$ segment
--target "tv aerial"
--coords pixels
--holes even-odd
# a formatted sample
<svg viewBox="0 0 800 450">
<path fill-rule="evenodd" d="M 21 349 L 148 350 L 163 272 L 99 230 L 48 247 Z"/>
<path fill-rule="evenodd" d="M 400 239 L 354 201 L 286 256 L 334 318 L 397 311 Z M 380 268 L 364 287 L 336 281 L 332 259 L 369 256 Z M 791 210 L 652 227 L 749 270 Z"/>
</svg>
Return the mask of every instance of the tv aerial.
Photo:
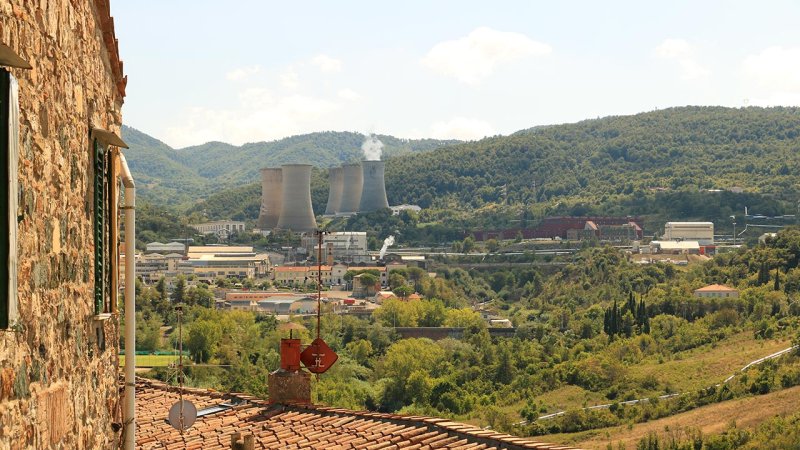
<svg viewBox="0 0 800 450">
<path fill-rule="evenodd" d="M 179 336 L 178 342 L 179 346 L 178 380 L 179 384 L 179 401 L 174 404 L 170 409 L 168 416 L 168 423 L 182 434 L 193 425 L 197 417 L 197 407 L 190 401 L 184 400 L 183 396 L 184 382 L 182 336 L 182 317 L 183 311 L 182 306 L 176 306 L 175 310 L 177 316 Z"/>
</svg>

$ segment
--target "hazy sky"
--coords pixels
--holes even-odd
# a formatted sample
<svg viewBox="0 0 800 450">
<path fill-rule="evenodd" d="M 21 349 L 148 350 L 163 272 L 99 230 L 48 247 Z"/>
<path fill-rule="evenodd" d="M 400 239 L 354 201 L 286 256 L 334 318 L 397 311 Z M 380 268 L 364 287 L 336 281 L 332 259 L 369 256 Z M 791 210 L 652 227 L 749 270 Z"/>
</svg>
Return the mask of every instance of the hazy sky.
<svg viewBox="0 0 800 450">
<path fill-rule="evenodd" d="M 123 121 L 178 148 L 216 140 L 239 144 L 323 130 L 371 132 L 407 137 L 474 139 L 536 126 L 685 105 L 800 105 L 800 1 L 672 1 L 668 2 L 556 1 L 325 1 L 285 2 L 229 0 L 111 0 L 124 68 L 129 78 Z"/>
</svg>

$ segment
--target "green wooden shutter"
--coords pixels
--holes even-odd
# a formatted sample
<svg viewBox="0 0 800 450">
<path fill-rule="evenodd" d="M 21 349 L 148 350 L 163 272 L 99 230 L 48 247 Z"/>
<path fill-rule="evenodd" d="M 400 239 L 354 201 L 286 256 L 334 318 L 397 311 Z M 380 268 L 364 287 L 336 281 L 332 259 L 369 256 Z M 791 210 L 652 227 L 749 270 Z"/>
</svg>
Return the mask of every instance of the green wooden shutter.
<svg viewBox="0 0 800 450">
<path fill-rule="evenodd" d="M 2 160 L 2 168 L 0 172 L 0 186 L 4 187 L 0 196 L 0 246 L 0 262 L 5 269 L 0 276 L 0 330 L 9 328 L 10 295 L 9 276 L 10 235 L 9 217 L 17 211 L 10 211 L 9 198 L 10 179 L 9 175 L 10 165 L 9 127 L 10 95 L 10 73 L 6 70 L 0 68 L 0 160 Z"/>
<path fill-rule="evenodd" d="M 105 148 L 98 143 L 96 139 L 93 139 L 93 164 L 94 172 L 93 176 L 94 186 L 94 206 L 93 210 L 94 228 L 95 257 L 94 272 L 95 285 L 94 290 L 95 310 L 95 314 L 101 314 L 104 310 L 104 303 L 106 287 L 106 266 L 105 235 L 106 223 L 105 219 L 106 215 L 105 201 L 106 197 L 106 167 Z"/>
</svg>

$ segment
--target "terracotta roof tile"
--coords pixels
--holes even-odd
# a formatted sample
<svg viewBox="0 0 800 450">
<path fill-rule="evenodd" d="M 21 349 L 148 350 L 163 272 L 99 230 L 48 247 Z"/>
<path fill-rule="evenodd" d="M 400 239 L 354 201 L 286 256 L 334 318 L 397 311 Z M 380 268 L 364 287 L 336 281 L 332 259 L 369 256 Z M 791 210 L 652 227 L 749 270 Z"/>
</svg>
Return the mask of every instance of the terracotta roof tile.
<svg viewBox="0 0 800 450">
<path fill-rule="evenodd" d="M 235 432 L 255 435 L 255 449 L 392 450 L 458 449 L 462 450 L 538 448 L 544 450 L 567 449 L 559 445 L 540 443 L 443 419 L 420 416 L 406 416 L 310 405 L 279 405 L 241 394 L 225 394 L 211 390 L 186 388 L 182 397 L 194 403 L 198 410 L 223 403 L 235 405 L 229 409 L 199 418 L 182 436 L 166 422 L 168 410 L 180 398 L 177 389 L 154 380 L 137 379 L 137 448 L 145 450 L 166 449 L 229 449 L 231 436 Z"/>
</svg>

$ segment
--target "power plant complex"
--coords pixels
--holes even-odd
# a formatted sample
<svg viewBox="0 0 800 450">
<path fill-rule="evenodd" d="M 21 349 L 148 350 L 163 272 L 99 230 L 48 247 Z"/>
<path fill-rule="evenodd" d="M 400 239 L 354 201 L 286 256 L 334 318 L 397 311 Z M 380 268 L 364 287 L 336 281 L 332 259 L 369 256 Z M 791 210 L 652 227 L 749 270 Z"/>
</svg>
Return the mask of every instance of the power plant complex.
<svg viewBox="0 0 800 450">
<path fill-rule="evenodd" d="M 310 183 L 312 166 L 303 164 L 287 164 L 277 168 L 261 168 L 262 197 L 257 227 L 262 230 L 284 229 L 300 232 L 308 232 L 316 229 L 317 225 L 312 205 Z M 327 205 L 325 211 L 326 216 L 349 215 L 370 212 L 389 207 L 386 194 L 384 176 L 385 162 L 377 160 L 371 160 L 329 169 L 329 179 L 330 187 Z"/>
</svg>

